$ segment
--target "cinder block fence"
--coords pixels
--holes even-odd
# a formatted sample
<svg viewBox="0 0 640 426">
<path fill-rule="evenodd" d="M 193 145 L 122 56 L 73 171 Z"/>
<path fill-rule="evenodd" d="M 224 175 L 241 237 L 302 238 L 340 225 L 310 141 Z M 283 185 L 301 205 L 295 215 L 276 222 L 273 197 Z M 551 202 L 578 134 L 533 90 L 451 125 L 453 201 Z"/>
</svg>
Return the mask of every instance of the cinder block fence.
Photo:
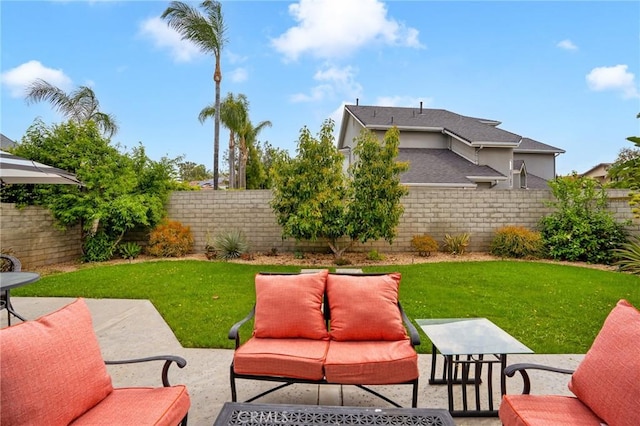
<svg viewBox="0 0 640 426">
<path fill-rule="evenodd" d="M 487 251 L 495 230 L 506 225 L 521 225 L 534 230 L 540 218 L 552 211 L 544 203 L 552 198 L 549 190 L 494 190 L 434 189 L 413 187 L 403 201 L 405 211 L 401 219 L 393 245 L 380 241 L 357 246 L 355 250 L 368 251 L 374 249 L 384 252 L 401 252 L 410 250 L 412 236 L 427 233 L 440 242 L 446 234 L 470 233 L 470 251 Z M 203 251 L 208 236 L 235 229 L 243 231 L 250 243 L 252 252 L 266 252 L 275 247 L 280 253 L 298 249 L 305 251 L 326 250 L 326 243 L 295 242 L 291 239 L 282 240 L 281 232 L 269 203 L 272 195 L 270 190 L 230 191 L 206 191 L 174 192 L 167 207 L 169 217 L 191 227 L 195 240 L 195 252 Z M 32 207 L 20 210 L 11 204 L 1 204 L 0 245 L 3 249 L 11 247 L 27 268 L 32 268 L 77 259 L 81 252 L 80 231 L 78 227 L 63 232 L 56 229 L 49 213 L 43 209 Z M 609 208 L 619 220 L 633 219 L 627 190 L 609 190 Z M 640 234 L 640 221 L 635 220 L 628 229 L 633 234 Z"/>
</svg>

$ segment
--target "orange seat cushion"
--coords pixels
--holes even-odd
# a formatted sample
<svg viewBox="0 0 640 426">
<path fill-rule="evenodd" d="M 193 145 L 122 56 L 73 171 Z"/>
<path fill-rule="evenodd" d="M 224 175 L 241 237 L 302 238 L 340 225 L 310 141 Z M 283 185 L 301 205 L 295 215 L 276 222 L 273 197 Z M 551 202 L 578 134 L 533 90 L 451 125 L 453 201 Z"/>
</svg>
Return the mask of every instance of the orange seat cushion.
<svg viewBox="0 0 640 426">
<path fill-rule="evenodd" d="M 332 339 L 340 341 L 348 341 L 405 340 L 407 336 L 398 306 L 398 289 L 401 277 L 399 273 L 377 276 L 363 276 L 329 275 L 327 279 L 327 294 L 330 310 L 330 334 Z"/>
<path fill-rule="evenodd" d="M 140 425 L 173 426 L 177 425 L 187 413 L 190 407 L 190 398 L 185 385 L 176 385 L 178 386 L 150 388 L 143 387 L 135 388 L 117 388 L 94 408 L 72 423 L 73 426 L 90 425 L 105 425 L 136 426 Z"/>
<path fill-rule="evenodd" d="M 98 342 L 93 329 L 90 311 L 82 298 L 56 311 L 33 321 L 28 321 L 0 330 L 0 418 L 3 425 L 66 425 L 100 402 L 112 392 L 112 383 L 103 360 Z"/>
<path fill-rule="evenodd" d="M 504 395 L 499 410 L 499 418 L 504 426 L 552 426 L 569 425 L 592 426 L 601 426 L 602 421 L 575 397 L 552 395 Z"/>
<path fill-rule="evenodd" d="M 349 342 L 331 341 L 325 364 L 325 376 L 329 383 L 370 385 L 403 383 L 419 377 L 418 364 L 418 355 L 407 339 L 399 341 L 355 341 Z"/>
<path fill-rule="evenodd" d="M 253 337 L 237 349 L 234 354 L 234 371 L 239 374 L 266 376 L 273 376 L 313 380 L 321 380 L 324 376 L 323 366 L 329 344 L 329 340 L 295 339 L 269 339 Z"/>
<path fill-rule="evenodd" d="M 640 425 L 640 312 L 627 301 L 621 299 L 607 317 L 592 345 L 570 380 L 569 389 L 597 415 L 610 425 Z"/>
<path fill-rule="evenodd" d="M 254 325 L 254 336 L 260 338 L 294 338 L 325 339 L 329 337 L 322 309 L 323 300 L 328 270 L 316 273 L 293 275 L 257 275 L 255 279 L 256 297 L 256 303 Z"/>
</svg>

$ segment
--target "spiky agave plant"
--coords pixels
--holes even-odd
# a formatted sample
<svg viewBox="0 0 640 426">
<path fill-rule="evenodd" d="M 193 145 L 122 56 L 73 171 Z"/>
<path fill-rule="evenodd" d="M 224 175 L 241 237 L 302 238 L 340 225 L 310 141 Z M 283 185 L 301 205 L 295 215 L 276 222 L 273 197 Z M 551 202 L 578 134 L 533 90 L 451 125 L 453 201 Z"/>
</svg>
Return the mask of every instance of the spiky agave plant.
<svg viewBox="0 0 640 426">
<path fill-rule="evenodd" d="M 633 240 L 623 244 L 620 248 L 614 249 L 614 256 L 618 259 L 613 265 L 618 266 L 621 271 L 629 272 L 636 275 L 640 275 L 640 238 L 636 236 Z"/>
<path fill-rule="evenodd" d="M 231 259 L 238 258 L 248 250 L 248 243 L 244 234 L 238 230 L 231 230 L 217 235 L 214 241 L 214 246 L 218 252 L 219 257 L 226 259 Z"/>
</svg>

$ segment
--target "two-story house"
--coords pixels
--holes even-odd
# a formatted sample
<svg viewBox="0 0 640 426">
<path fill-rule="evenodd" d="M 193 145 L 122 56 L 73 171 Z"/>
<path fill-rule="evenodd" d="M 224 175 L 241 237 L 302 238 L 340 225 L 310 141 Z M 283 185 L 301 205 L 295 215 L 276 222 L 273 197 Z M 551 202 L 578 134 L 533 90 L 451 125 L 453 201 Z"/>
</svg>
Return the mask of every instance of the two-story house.
<svg viewBox="0 0 640 426">
<path fill-rule="evenodd" d="M 418 108 L 346 105 L 338 138 L 338 148 L 345 156 L 345 168 L 353 161 L 352 151 L 354 140 L 364 128 L 375 132 L 381 140 L 386 131 L 394 125 L 400 129 L 400 146 L 398 160 L 410 162 L 409 170 L 401 175 L 401 182 L 410 186 L 426 186 L 447 188 L 498 189 L 547 189 L 546 182 L 556 176 L 556 156 L 566 151 L 498 128 L 499 121 L 464 116 L 446 110 L 422 108 L 422 102 Z"/>
</svg>

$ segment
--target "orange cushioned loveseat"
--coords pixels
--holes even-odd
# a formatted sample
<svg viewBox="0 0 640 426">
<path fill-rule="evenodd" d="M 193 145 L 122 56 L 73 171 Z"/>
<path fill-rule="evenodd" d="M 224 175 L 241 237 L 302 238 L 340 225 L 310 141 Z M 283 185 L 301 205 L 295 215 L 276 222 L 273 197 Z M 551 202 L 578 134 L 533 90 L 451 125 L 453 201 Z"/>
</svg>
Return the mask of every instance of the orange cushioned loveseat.
<svg viewBox="0 0 640 426">
<path fill-rule="evenodd" d="M 403 312 L 398 299 L 398 292 L 401 277 L 399 273 L 383 274 L 330 274 L 327 270 L 314 273 L 296 274 L 258 274 L 255 279 L 256 303 L 250 314 L 231 328 L 228 338 L 236 340 L 236 348 L 230 370 L 232 400 L 237 401 L 236 378 L 280 382 L 284 384 L 247 400 L 252 401 L 273 391 L 295 383 L 309 383 L 355 385 L 396 406 L 400 405 L 366 386 L 404 384 L 413 385 L 412 406 L 417 407 L 418 371 L 418 358 L 414 347 L 420 344 L 419 333 Z M 239 328 L 253 317 L 254 323 L 252 337 L 242 344 L 240 337 Z"/>
<path fill-rule="evenodd" d="M 26 425 L 45 425 L 49 426 L 70 425 L 158 425 L 174 426 L 178 424 L 186 425 L 190 399 L 185 385 L 169 386 L 167 372 L 170 364 L 175 361 L 181 369 L 186 363 L 183 358 L 172 356 L 161 356 L 134 360 L 106 362 L 115 364 L 150 361 L 164 361 L 162 376 L 164 387 L 151 388 L 147 387 L 114 388 L 101 353 L 98 341 L 93 329 L 91 314 L 84 300 L 80 298 L 59 310 L 35 320 L 14 325 L 0 330 L 0 424 L 13 426 Z"/>
<path fill-rule="evenodd" d="M 600 426 L 640 426 L 640 312 L 625 300 L 620 300 L 607 317 L 602 328 L 584 358 L 575 371 L 559 369 L 532 364 L 515 364 L 504 370 L 508 376 L 513 376 L 518 370 L 522 375 L 524 384 L 523 395 L 504 395 L 498 414 L 504 426 L 544 426 L 561 425 Z M 536 369 L 572 374 L 568 386 L 575 397 L 554 395 L 530 395 L 530 381 L 527 370 Z"/>
</svg>

